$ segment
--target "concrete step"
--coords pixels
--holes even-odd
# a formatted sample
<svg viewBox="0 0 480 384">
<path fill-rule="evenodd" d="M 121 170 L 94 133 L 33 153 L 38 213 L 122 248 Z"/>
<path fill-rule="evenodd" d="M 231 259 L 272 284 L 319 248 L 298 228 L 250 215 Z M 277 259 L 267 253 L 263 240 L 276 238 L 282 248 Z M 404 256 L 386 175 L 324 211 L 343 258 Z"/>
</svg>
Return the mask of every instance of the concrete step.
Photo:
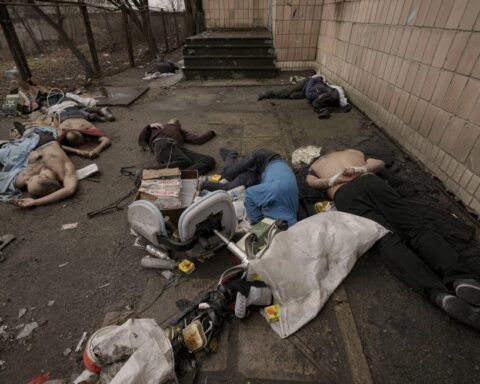
<svg viewBox="0 0 480 384">
<path fill-rule="evenodd" d="M 233 78 L 237 79 L 246 78 L 274 78 L 278 72 L 278 68 L 245 67 L 241 68 L 237 67 L 230 67 L 222 66 L 218 67 L 210 66 L 198 67 L 193 68 L 189 67 L 183 67 L 182 69 L 186 79 L 193 80 L 218 79 L 224 79 Z"/>
<path fill-rule="evenodd" d="M 271 68 L 275 68 L 275 63 L 276 59 L 275 55 L 255 56 L 249 56 L 249 57 L 234 55 L 236 56 L 212 55 L 206 56 L 184 56 L 184 65 L 188 68 L 208 67 L 212 66 L 217 67 L 224 67 L 247 68 L 252 67 Z"/>
<path fill-rule="evenodd" d="M 221 55 L 237 55 L 241 56 L 262 55 L 273 55 L 275 51 L 272 45 L 255 45 L 251 44 L 239 45 L 233 45 L 225 44 L 211 45 L 207 42 L 203 45 L 200 44 L 196 45 L 184 45 L 183 52 L 184 57 L 190 56 Z"/>
</svg>

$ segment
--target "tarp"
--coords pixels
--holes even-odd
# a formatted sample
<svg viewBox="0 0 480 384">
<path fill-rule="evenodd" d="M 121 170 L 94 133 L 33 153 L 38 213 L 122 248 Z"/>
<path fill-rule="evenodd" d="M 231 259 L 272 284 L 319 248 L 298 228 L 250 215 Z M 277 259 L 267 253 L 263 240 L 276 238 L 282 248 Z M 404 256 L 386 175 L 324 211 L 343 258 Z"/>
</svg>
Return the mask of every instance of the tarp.
<svg viewBox="0 0 480 384">
<path fill-rule="evenodd" d="M 270 324 L 273 330 L 283 338 L 293 334 L 317 315 L 333 292 L 348 274 L 360 256 L 364 254 L 374 243 L 388 232 L 384 227 L 368 219 L 343 212 L 325 212 L 310 217 L 295 224 L 286 231 L 276 234 L 269 247 L 260 258 L 250 261 L 249 273 L 257 273 L 272 290 L 275 303 L 280 304 L 280 320 Z"/>
</svg>

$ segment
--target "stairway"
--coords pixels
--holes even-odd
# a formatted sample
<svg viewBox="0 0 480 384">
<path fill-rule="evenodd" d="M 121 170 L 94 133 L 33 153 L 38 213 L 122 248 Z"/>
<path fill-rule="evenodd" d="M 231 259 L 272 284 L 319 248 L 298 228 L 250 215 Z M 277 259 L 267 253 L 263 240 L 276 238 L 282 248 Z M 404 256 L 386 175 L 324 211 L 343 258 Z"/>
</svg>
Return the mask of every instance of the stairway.
<svg viewBox="0 0 480 384">
<path fill-rule="evenodd" d="M 188 38 L 183 49 L 184 63 L 183 71 L 186 78 L 199 80 L 206 79 L 251 78 L 274 78 L 278 71 L 275 64 L 276 60 L 271 33 L 266 30 L 262 30 L 234 31 L 223 31 L 205 32 Z"/>
</svg>

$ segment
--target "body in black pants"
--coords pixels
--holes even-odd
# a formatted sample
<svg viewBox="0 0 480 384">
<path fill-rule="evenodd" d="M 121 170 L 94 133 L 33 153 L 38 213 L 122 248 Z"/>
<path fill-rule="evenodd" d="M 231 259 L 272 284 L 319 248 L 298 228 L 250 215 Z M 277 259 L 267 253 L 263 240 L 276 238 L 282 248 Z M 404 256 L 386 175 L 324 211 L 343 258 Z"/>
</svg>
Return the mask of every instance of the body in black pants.
<svg viewBox="0 0 480 384">
<path fill-rule="evenodd" d="M 334 197 L 335 203 L 338 210 L 368 218 L 382 225 L 392 231 L 377 242 L 381 257 L 393 272 L 406 283 L 428 295 L 433 302 L 437 293 L 452 291 L 452 282 L 458 279 L 472 278 L 471 274 L 459 265 L 459 255 L 453 247 L 427 224 L 421 216 L 417 214 L 399 194 L 383 180 L 372 174 L 366 174 L 344 185 L 337 190 Z"/>
<path fill-rule="evenodd" d="M 212 190 L 230 190 L 242 185 L 246 188 L 260 183 L 262 174 L 271 160 L 282 158 L 275 152 L 265 149 L 260 149 L 253 151 L 242 157 L 235 151 L 223 149 L 220 150 L 224 161 L 224 168 L 222 172 L 222 177 L 228 181 L 227 183 L 222 183 L 206 182 L 202 184 L 202 189 Z"/>
<path fill-rule="evenodd" d="M 153 141 L 152 149 L 159 164 L 160 168 L 164 167 L 197 170 L 200 175 L 203 175 L 213 169 L 215 165 L 215 161 L 213 157 L 189 150 L 182 145 L 175 142 L 175 140 L 164 138 L 160 138 Z"/>
</svg>

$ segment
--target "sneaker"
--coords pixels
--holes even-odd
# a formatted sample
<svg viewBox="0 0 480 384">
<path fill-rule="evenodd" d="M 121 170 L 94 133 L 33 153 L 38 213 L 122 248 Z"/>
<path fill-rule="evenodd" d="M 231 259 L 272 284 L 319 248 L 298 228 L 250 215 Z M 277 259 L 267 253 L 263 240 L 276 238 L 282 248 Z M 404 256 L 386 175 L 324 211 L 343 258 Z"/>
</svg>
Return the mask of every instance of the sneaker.
<svg viewBox="0 0 480 384">
<path fill-rule="evenodd" d="M 200 190 L 206 190 L 211 191 L 222 190 L 227 191 L 227 185 L 223 183 L 206 181 L 201 184 Z"/>
<path fill-rule="evenodd" d="M 457 296 L 471 305 L 480 306 L 480 283 L 473 279 L 457 279 L 453 285 L 454 289 Z"/>
<path fill-rule="evenodd" d="M 105 119 L 111 122 L 115 120 L 114 116 L 113 115 L 110 110 L 106 107 L 104 107 L 100 109 L 101 115 L 102 113 L 105 118 Z"/>
<path fill-rule="evenodd" d="M 453 318 L 471 326 L 477 329 L 480 329 L 480 313 L 476 311 L 474 307 L 468 304 L 456 296 L 452 295 L 448 293 L 439 293 L 435 298 L 436 304 L 450 316 Z"/>
</svg>

